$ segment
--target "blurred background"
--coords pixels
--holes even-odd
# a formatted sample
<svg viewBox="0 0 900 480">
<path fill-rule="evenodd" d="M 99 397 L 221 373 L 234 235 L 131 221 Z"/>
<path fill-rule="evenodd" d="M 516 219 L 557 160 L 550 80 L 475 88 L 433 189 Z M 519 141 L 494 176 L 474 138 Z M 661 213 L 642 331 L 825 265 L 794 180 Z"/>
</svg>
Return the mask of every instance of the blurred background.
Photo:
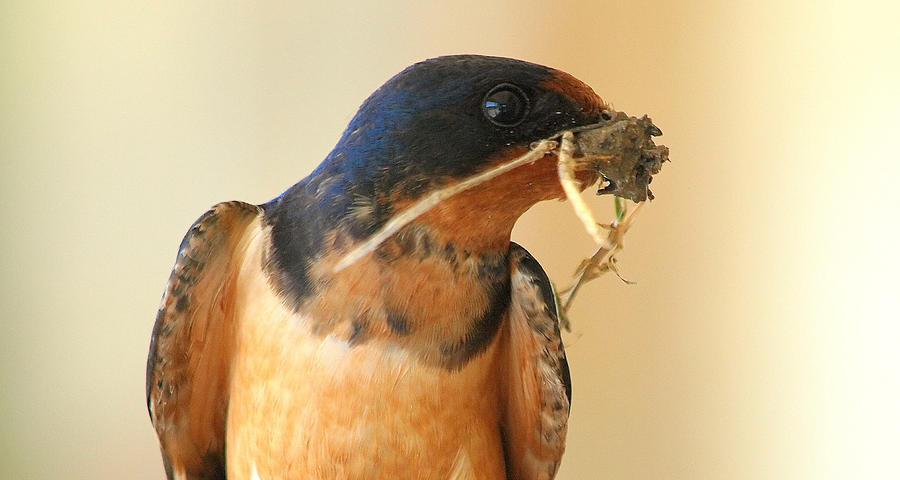
<svg viewBox="0 0 900 480">
<path fill-rule="evenodd" d="M 575 303 L 573 333 L 566 338 L 575 389 L 568 444 L 559 479 L 821 479 L 900 478 L 900 345 L 897 238 L 900 41 L 892 3 L 847 2 L 467 1 L 427 5 L 422 2 L 221 2 L 7 1 L 0 3 L 0 219 L 2 223 L 0 310 L 0 478 L 161 479 L 164 473 L 143 398 L 145 358 L 154 316 L 181 237 L 194 219 L 216 202 L 233 199 L 263 203 L 306 175 L 330 150 L 360 103 L 386 79 L 413 62 L 443 54 L 476 53 L 515 57 L 559 68 L 583 80 L 621 111 L 652 115 L 673 158 L 653 184 L 658 199 L 643 210 L 620 258 L 621 273 L 638 284 L 629 287 L 611 275 L 587 286 Z M 539 204 L 521 220 L 513 237 L 534 253 L 559 285 L 569 283 L 574 266 L 594 248 L 565 203 Z M 612 218 L 612 200 L 586 195 L 601 218 Z"/>
</svg>

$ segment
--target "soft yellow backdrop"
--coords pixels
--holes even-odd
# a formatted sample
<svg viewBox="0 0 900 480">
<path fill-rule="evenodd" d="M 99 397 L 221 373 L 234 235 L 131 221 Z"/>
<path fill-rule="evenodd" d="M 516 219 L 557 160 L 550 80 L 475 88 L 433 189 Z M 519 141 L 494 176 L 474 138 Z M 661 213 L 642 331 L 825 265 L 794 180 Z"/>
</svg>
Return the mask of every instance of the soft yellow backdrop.
<svg viewBox="0 0 900 480">
<path fill-rule="evenodd" d="M 164 475 L 144 402 L 144 364 L 153 317 L 183 232 L 207 207 L 222 200 L 266 201 L 305 175 L 325 156 L 362 100 L 386 79 L 413 61 L 450 53 L 479 53 L 516 57 L 564 69 L 592 85 L 599 94 L 630 114 L 649 113 L 662 128 L 673 159 L 654 183 L 657 200 L 647 207 L 632 232 L 620 266 L 635 287 L 607 277 L 585 289 L 574 310 L 575 332 L 566 338 L 575 391 L 568 447 L 560 479 L 867 479 L 900 477 L 896 456 L 900 445 L 900 304 L 897 291 L 898 125 L 900 71 L 896 17 L 888 2 L 762 2 L 461 1 L 439 4 L 335 1 L 299 3 L 212 2 L 6 1 L 0 7 L 0 214 L 2 222 L 0 352 L 0 478 L 160 479 Z M 521 220 L 514 237 L 534 253 L 561 285 L 592 246 L 564 203 L 541 204 Z M 611 200 L 591 198 L 593 207 L 609 217 Z"/>
</svg>

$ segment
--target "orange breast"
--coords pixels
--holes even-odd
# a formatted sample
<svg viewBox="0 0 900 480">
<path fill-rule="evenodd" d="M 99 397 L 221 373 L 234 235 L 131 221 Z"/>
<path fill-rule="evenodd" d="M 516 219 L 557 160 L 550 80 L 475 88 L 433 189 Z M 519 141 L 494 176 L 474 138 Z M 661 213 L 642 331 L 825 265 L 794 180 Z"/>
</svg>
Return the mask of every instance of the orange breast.
<svg viewBox="0 0 900 480">
<path fill-rule="evenodd" d="M 354 479 L 391 478 L 442 479 L 453 478 L 506 479 L 500 438 L 495 354 L 497 338 L 486 351 L 457 371 L 421 363 L 416 357 L 383 337 L 352 345 L 335 335 L 313 335 L 307 317 L 288 311 L 272 291 L 259 267 L 266 238 L 262 232 L 251 244 L 239 275 L 236 303 L 238 323 L 235 364 L 228 412 L 227 455 L 229 479 L 259 478 L 263 480 L 286 478 L 343 478 Z"/>
</svg>

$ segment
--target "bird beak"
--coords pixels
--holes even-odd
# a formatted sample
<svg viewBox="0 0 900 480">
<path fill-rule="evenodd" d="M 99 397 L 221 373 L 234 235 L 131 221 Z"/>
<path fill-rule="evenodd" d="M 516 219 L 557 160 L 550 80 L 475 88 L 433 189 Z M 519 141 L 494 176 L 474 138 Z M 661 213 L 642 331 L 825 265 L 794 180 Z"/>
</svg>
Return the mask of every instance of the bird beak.
<svg viewBox="0 0 900 480">
<path fill-rule="evenodd" d="M 668 161 L 668 147 L 654 144 L 652 137 L 663 135 L 662 131 L 645 115 L 639 118 L 630 116 L 621 112 L 615 112 L 611 119 L 602 123 L 573 128 L 578 163 L 599 172 L 603 180 L 597 194 L 611 194 L 637 202 L 641 202 L 654 197 L 648 186 L 652 180 L 652 176 L 660 171 L 663 162 Z"/>
</svg>

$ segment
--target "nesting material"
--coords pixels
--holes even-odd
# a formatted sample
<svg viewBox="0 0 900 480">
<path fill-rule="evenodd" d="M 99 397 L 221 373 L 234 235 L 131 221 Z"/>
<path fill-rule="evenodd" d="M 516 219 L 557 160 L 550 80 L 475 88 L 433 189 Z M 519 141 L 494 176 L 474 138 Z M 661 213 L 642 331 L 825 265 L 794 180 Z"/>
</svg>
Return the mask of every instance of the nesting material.
<svg viewBox="0 0 900 480">
<path fill-rule="evenodd" d="M 652 176 L 660 171 L 663 163 L 668 160 L 668 147 L 654 144 L 652 137 L 662 135 L 661 131 L 646 115 L 640 118 L 630 117 L 618 111 L 606 124 L 581 127 L 571 132 L 562 132 L 559 159 L 559 177 L 568 198 L 571 202 L 576 214 L 598 246 L 593 255 L 581 262 L 575 273 L 573 285 L 557 293 L 557 310 L 563 327 L 570 331 L 570 324 L 567 315 L 575 295 L 585 283 L 611 271 L 628 284 L 633 283 L 623 278 L 616 266 L 616 255 L 624 246 L 624 237 L 647 198 L 654 199 L 649 187 Z M 616 219 L 608 225 L 599 224 L 581 196 L 574 172 L 578 167 L 585 168 L 586 163 L 604 178 L 597 195 L 610 193 L 616 196 Z M 629 215 L 622 199 L 632 200 L 638 204 Z M 600 235 L 599 227 L 607 229 L 606 236 Z"/>
<path fill-rule="evenodd" d="M 587 232 L 597 244 L 604 244 L 604 239 L 601 235 L 599 225 L 591 210 L 580 194 L 581 187 L 575 176 L 576 164 L 574 157 L 575 150 L 574 135 L 570 130 L 561 134 L 562 141 L 560 145 L 558 159 L 558 174 L 561 185 L 577 216 L 582 222 Z"/>
<path fill-rule="evenodd" d="M 654 198 L 649 188 L 653 175 L 659 172 L 664 162 L 668 161 L 668 148 L 663 145 L 656 146 L 651 137 L 662 135 L 661 130 L 653 124 L 649 116 L 631 117 L 618 111 L 613 118 L 604 124 L 583 127 L 573 130 L 577 156 L 592 162 L 592 168 L 601 173 L 608 183 L 599 190 L 598 194 L 610 193 L 637 203 Z"/>
<path fill-rule="evenodd" d="M 551 152 L 558 155 L 558 174 L 562 188 L 588 233 L 600 247 L 580 270 L 581 275 L 569 294 L 562 309 L 567 310 L 575 293 L 582 283 L 592 278 L 597 266 L 606 259 L 606 270 L 614 269 L 614 253 L 621 249 L 621 238 L 629 225 L 633 214 L 625 221 L 605 226 L 599 224 L 580 194 L 584 187 L 575 177 L 578 170 L 594 170 L 604 179 L 598 194 L 609 193 L 638 202 L 654 198 L 648 187 L 654 173 L 659 173 L 662 163 L 668 159 L 668 148 L 654 144 L 651 138 L 662 133 L 646 115 L 638 119 L 617 111 L 610 120 L 601 124 L 585 126 L 562 132 L 533 144 L 529 152 L 517 158 L 470 177 L 460 182 L 432 192 L 390 219 L 380 230 L 348 252 L 333 268 L 337 273 L 375 250 L 383 242 L 412 221 L 446 199 L 494 178 L 513 169 L 536 161 Z M 610 229 L 604 237 L 600 227 Z"/>
<path fill-rule="evenodd" d="M 603 242 L 599 244 L 597 250 L 588 258 L 582 261 L 575 272 L 575 279 L 572 285 L 556 293 L 557 310 L 562 327 L 571 332 L 571 323 L 567 315 L 576 294 L 584 284 L 610 271 L 614 273 L 624 282 L 628 284 L 636 283 L 624 278 L 618 270 L 616 256 L 624 247 L 624 236 L 633 224 L 635 218 L 645 203 L 637 203 L 631 214 L 627 213 L 627 207 L 622 206 L 615 220 L 610 225 L 600 225 L 607 230 L 607 234 Z M 617 197 L 617 208 L 619 199 Z"/>
</svg>

